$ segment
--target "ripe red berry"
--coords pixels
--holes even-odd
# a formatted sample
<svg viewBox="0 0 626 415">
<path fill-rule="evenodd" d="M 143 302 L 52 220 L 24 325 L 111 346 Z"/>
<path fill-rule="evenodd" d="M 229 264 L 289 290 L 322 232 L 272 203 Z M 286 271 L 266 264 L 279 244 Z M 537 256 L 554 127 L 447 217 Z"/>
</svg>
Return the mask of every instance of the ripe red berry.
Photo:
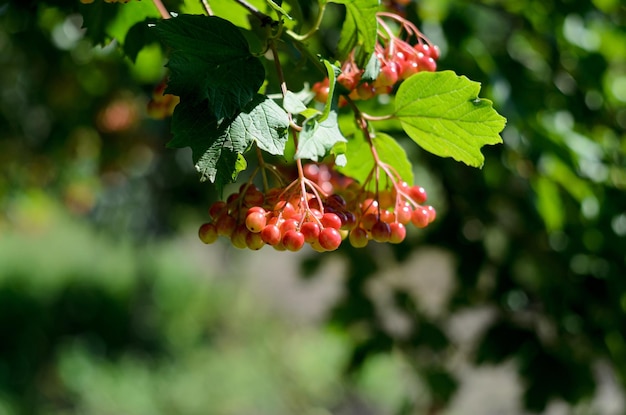
<svg viewBox="0 0 626 415">
<path fill-rule="evenodd" d="M 303 173 L 305 177 L 315 182 L 317 182 L 319 177 L 319 173 L 320 169 L 318 165 L 313 163 L 308 163 L 303 166 Z"/>
<path fill-rule="evenodd" d="M 291 229 L 284 233 L 282 240 L 282 244 L 284 245 L 286 249 L 293 252 L 298 251 L 301 249 L 305 242 L 304 236 L 301 232 Z"/>
<path fill-rule="evenodd" d="M 305 242 L 309 243 L 313 243 L 314 241 L 318 240 L 320 232 L 320 226 L 315 222 L 304 222 L 300 228 L 300 232 L 304 235 Z"/>
<path fill-rule="evenodd" d="M 400 71 L 400 78 L 404 80 L 417 73 L 420 71 L 419 63 L 414 59 L 407 59 L 402 63 Z"/>
<path fill-rule="evenodd" d="M 435 61 L 439 60 L 440 54 L 440 50 L 438 46 L 437 45 L 433 45 L 430 50 L 430 55 Z"/>
<path fill-rule="evenodd" d="M 383 221 L 377 221 L 373 226 L 371 230 L 371 234 L 373 239 L 378 242 L 388 242 L 390 237 L 391 233 L 390 225 Z"/>
<path fill-rule="evenodd" d="M 417 207 L 412 214 L 411 221 L 415 226 L 419 228 L 423 228 L 427 226 L 429 222 L 429 213 L 427 209 L 423 207 Z"/>
<path fill-rule="evenodd" d="M 436 71 L 437 66 L 436 61 L 431 57 L 429 57 L 424 61 L 423 65 L 427 71 L 431 71 L 432 72 Z"/>
<path fill-rule="evenodd" d="M 264 242 L 268 244 L 273 246 L 279 244 L 281 240 L 281 234 L 280 230 L 278 226 L 274 224 L 270 224 L 265 226 L 261 232 L 261 236 Z"/>
<path fill-rule="evenodd" d="M 247 214 L 245 221 L 248 231 L 255 233 L 259 233 L 266 225 L 266 219 L 265 214 L 258 211 L 254 211 Z"/>
<path fill-rule="evenodd" d="M 366 82 L 360 84 L 356 89 L 359 99 L 366 100 L 370 99 L 376 95 L 376 91 L 374 86 Z"/>
<path fill-rule="evenodd" d="M 347 73 L 343 72 L 337 78 L 337 82 L 343 86 L 347 91 L 352 91 L 357 85 L 360 78 L 360 73 L 351 72 Z"/>
<path fill-rule="evenodd" d="M 290 218 L 294 215 L 296 214 L 296 210 L 292 204 L 284 200 L 278 201 L 275 205 L 273 210 L 276 211 L 282 212 L 282 217 L 286 219 Z"/>
<path fill-rule="evenodd" d="M 328 99 L 329 92 L 330 88 L 329 89 L 328 78 L 323 81 L 317 82 L 313 85 L 311 89 L 315 94 L 314 99 L 321 103 L 325 103 Z"/>
<path fill-rule="evenodd" d="M 430 47 L 428 44 L 421 42 L 420 42 L 414 45 L 415 52 L 421 53 L 425 56 L 430 56 Z"/>
<path fill-rule="evenodd" d="M 349 238 L 350 243 L 353 247 L 358 248 L 365 247 L 368 243 L 368 239 L 369 239 L 367 231 L 360 227 L 356 227 L 350 231 Z"/>
<path fill-rule="evenodd" d="M 436 218 L 436 211 L 434 207 L 429 205 L 429 206 L 424 207 L 427 209 L 429 216 L 429 223 L 432 223 Z"/>
<path fill-rule="evenodd" d="M 378 215 L 371 213 L 370 213 L 363 215 L 360 221 L 360 227 L 370 232 L 376 222 L 378 222 Z"/>
<path fill-rule="evenodd" d="M 367 198 L 362 202 L 361 207 L 362 213 L 363 215 L 372 214 L 377 214 L 379 209 L 379 205 L 377 201 L 376 200 L 371 198 Z"/>
<path fill-rule="evenodd" d="M 332 227 L 330 228 L 340 229 L 342 225 L 341 219 L 340 218 L 337 214 L 333 213 L 324 213 L 323 218 L 322 216 L 321 221 L 324 227 Z"/>
<path fill-rule="evenodd" d="M 320 245 L 325 249 L 329 251 L 336 250 L 340 245 L 342 240 L 340 232 L 336 228 L 330 227 L 326 227 L 320 231 L 319 240 Z"/>
<path fill-rule="evenodd" d="M 391 223 L 395 221 L 395 215 L 392 211 L 388 210 L 381 210 L 380 215 L 380 221 L 386 222 L 387 223 Z"/>
<path fill-rule="evenodd" d="M 231 236 L 231 241 L 232 245 L 238 248 L 243 249 L 247 247 L 247 241 L 246 243 L 247 235 L 250 233 L 245 225 L 246 224 L 241 224 L 236 227 Z"/>
<path fill-rule="evenodd" d="M 399 77 L 398 72 L 399 72 L 397 63 L 392 61 L 382 67 L 378 76 L 376 80 L 373 85 L 377 88 L 380 87 L 384 87 L 393 86 L 397 82 Z"/>
<path fill-rule="evenodd" d="M 201 241 L 206 244 L 210 244 L 214 243 L 218 239 L 218 235 L 216 227 L 213 223 L 205 223 L 200 226 L 198 234 Z"/>
<path fill-rule="evenodd" d="M 405 239 L 406 235 L 406 228 L 403 224 L 398 222 L 394 222 L 389 225 L 391 233 L 390 234 L 389 242 L 395 244 L 401 243 Z"/>
<path fill-rule="evenodd" d="M 346 207 L 346 200 L 341 196 L 337 194 L 331 194 L 326 200 L 326 205 L 332 207 L 336 209 L 342 209 Z"/>
<path fill-rule="evenodd" d="M 405 203 L 396 209 L 396 217 L 397 221 L 405 225 L 409 223 L 411 220 L 411 218 L 413 210 L 409 204 Z"/>
<path fill-rule="evenodd" d="M 260 233 L 255 233 L 249 232 L 246 237 L 246 244 L 249 249 L 254 250 L 258 250 L 262 248 L 265 244 Z"/>
<path fill-rule="evenodd" d="M 356 225 L 357 221 L 356 217 L 354 213 L 349 211 L 343 212 L 344 214 L 345 219 L 342 223 L 342 229 L 349 230 L 353 229 Z"/>
<path fill-rule="evenodd" d="M 259 206 L 263 205 L 265 198 L 264 194 L 262 192 L 258 191 L 254 191 L 250 192 L 247 192 L 244 196 L 244 206 L 250 207 L 253 206 Z"/>
<path fill-rule="evenodd" d="M 291 230 L 296 230 L 298 227 L 299 223 L 297 220 L 293 219 L 285 219 L 280 226 L 280 230 L 283 235 L 288 231 Z"/>
<path fill-rule="evenodd" d="M 228 214 L 224 213 L 224 214 L 220 215 L 215 222 L 216 227 L 218 235 L 223 236 L 230 237 L 235 229 L 236 225 L 236 219 Z"/>
<path fill-rule="evenodd" d="M 227 198 L 226 202 L 229 206 L 233 204 L 239 197 L 239 193 L 231 193 Z"/>
<path fill-rule="evenodd" d="M 415 185 L 410 187 L 408 193 L 409 197 L 414 201 L 419 204 L 420 204 L 424 203 L 427 199 L 427 195 L 426 191 L 423 187 Z"/>
<path fill-rule="evenodd" d="M 222 201 L 216 201 L 210 206 L 209 210 L 209 214 L 213 219 L 217 219 L 219 216 L 227 211 L 227 206 L 226 202 Z"/>
<path fill-rule="evenodd" d="M 309 243 L 312 249 L 318 252 L 326 252 L 327 250 L 320 245 L 319 238 Z"/>
</svg>

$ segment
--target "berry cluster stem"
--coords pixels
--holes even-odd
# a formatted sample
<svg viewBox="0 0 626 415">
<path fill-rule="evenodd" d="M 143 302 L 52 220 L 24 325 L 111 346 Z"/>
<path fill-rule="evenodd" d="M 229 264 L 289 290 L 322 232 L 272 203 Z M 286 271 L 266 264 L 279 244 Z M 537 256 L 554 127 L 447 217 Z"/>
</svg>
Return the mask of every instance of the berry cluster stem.
<svg viewBox="0 0 626 415">
<path fill-rule="evenodd" d="M 161 15 L 163 19 L 167 19 L 171 18 L 171 16 L 161 0 L 153 0 L 153 3 L 158 10 Z"/>
</svg>

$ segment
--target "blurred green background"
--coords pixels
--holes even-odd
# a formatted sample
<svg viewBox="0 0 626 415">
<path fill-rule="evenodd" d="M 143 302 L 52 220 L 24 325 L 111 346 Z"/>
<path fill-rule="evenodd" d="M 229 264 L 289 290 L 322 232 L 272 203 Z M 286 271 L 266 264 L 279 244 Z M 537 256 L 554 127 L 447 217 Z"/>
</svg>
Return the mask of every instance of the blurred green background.
<svg viewBox="0 0 626 415">
<path fill-rule="evenodd" d="M 416 165 L 415 175 L 438 210 L 438 220 L 426 231 L 413 231 L 402 246 L 369 245 L 365 250 L 346 249 L 327 255 L 240 251 L 224 243 L 205 247 L 195 235 L 215 194 L 210 184 L 199 184 L 188 151 L 167 149 L 169 122 L 146 118 L 146 106 L 154 86 L 164 77 L 164 52 L 154 43 L 141 52 L 135 65 L 122 56 L 117 42 L 93 46 L 98 33 L 83 34 L 81 13 L 103 13 L 117 23 L 99 30 L 112 36 L 125 31 L 133 17 L 116 15 L 120 7 L 152 8 L 150 1 L 120 5 L 81 6 L 70 0 L 0 2 L 0 414 L 273 414 L 624 414 L 626 410 L 626 7 L 621 0 L 571 1 L 532 0 L 468 2 L 427 0 L 409 4 L 405 11 L 442 50 L 441 69 L 450 69 L 482 83 L 482 92 L 508 120 L 503 145 L 485 148 L 486 162 L 482 171 L 429 155 L 403 141 Z M 340 19 L 328 18 L 329 34 L 320 47 L 332 48 Z M 305 15 L 316 15 L 310 2 L 300 2 Z"/>
</svg>

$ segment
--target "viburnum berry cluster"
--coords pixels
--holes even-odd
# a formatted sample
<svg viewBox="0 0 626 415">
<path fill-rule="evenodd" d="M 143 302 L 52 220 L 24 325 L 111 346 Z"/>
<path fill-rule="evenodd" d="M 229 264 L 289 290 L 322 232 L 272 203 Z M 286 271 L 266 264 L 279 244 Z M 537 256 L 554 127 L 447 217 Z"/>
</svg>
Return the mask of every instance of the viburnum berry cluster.
<svg viewBox="0 0 626 415">
<path fill-rule="evenodd" d="M 377 77 L 371 81 L 363 81 L 365 69 L 358 66 L 352 53 L 341 67 L 341 74 L 337 77 L 337 81 L 345 90 L 351 100 L 367 100 L 377 95 L 391 93 L 398 83 L 419 72 L 427 71 L 432 72 L 437 69 L 437 61 L 440 55 L 438 46 L 432 44 L 420 30 L 411 22 L 395 13 L 385 12 L 378 12 L 377 16 L 379 28 L 377 34 L 378 41 L 375 47 L 374 57 L 380 67 Z M 312 87 L 316 100 L 323 103 L 327 101 L 330 88 L 329 79 L 325 79 L 315 83 Z M 392 24 L 400 27 L 401 36 L 396 35 Z M 346 104 L 345 97 L 339 101 L 341 106 Z"/>
<path fill-rule="evenodd" d="M 363 248 L 371 241 L 399 244 L 406 238 L 406 225 L 411 224 L 422 229 L 435 220 L 436 212 L 432 206 L 424 204 L 427 198 L 425 188 L 409 184 L 396 178 L 384 163 L 377 165 L 368 179 L 362 184 L 339 174 L 327 164 L 310 163 L 302 166 L 302 176 L 283 188 L 272 188 L 264 193 L 251 183 L 244 183 L 237 193 L 233 193 L 224 201 L 216 201 L 209 207 L 209 214 L 212 220 L 201 225 L 199 231 L 199 238 L 206 244 L 214 243 L 221 236 L 227 237 L 236 248 L 258 250 L 267 244 L 280 251 L 299 251 L 306 243 L 319 252 L 336 250 L 346 238 L 353 247 Z M 385 180 L 392 185 L 375 191 L 368 190 L 370 183 L 380 170 L 394 181 Z"/>
<path fill-rule="evenodd" d="M 220 8 L 221 17 L 215 14 L 209 1 L 199 2 L 204 14 L 186 14 L 181 2 L 152 1 L 154 8 L 130 1 L 120 19 L 138 18 L 122 43 L 132 61 L 141 48 L 160 40 L 169 56 L 166 79 L 156 85 L 148 105 L 147 114 L 159 119 L 172 115 L 170 148 L 191 147 L 193 163 L 202 181 L 212 181 L 220 193 L 225 186 L 236 182 L 249 165 L 250 153 L 256 153 L 256 169 L 232 195 L 209 206 L 210 220 L 200 226 L 199 237 L 206 243 L 215 242 L 221 235 L 237 247 L 258 250 L 267 244 L 277 250 L 299 251 L 306 245 L 317 251 L 334 251 L 346 241 L 354 247 L 365 247 L 370 241 L 400 243 L 406 238 L 408 225 L 423 229 L 435 220 L 436 210 L 426 203 L 426 191 L 413 183 L 413 165 L 397 139 L 402 133 L 426 151 L 480 168 L 485 160 L 479 149 L 486 144 L 498 144 L 505 120 L 494 111 L 490 101 L 478 99 L 479 84 L 449 71 L 437 71 L 440 50 L 402 14 L 410 0 L 321 0 L 311 10 L 318 14 L 308 22 L 293 21 L 306 18 L 291 2 L 254 2 L 232 0 L 238 7 Z M 320 31 L 325 11 L 334 2 L 346 10 L 334 61 L 325 58 L 307 41 Z M 325 79 L 297 92 L 289 87 L 309 85 L 302 76 L 310 72 L 285 73 L 285 68 L 318 67 Z M 393 136 L 373 127 L 379 122 L 390 130 L 393 124 Z M 388 94 L 387 104 L 379 107 L 380 100 L 371 100 L 381 94 Z M 290 163 L 289 169 L 273 165 L 276 159 Z M 252 19 L 240 19 L 243 8 Z M 297 33 L 297 29 L 307 27 L 307 32 Z M 85 15 L 93 20 L 97 13 Z"/>
<path fill-rule="evenodd" d="M 268 244 L 277 250 L 299 251 L 306 244 L 320 252 L 336 250 L 345 239 L 355 248 L 365 247 L 371 241 L 399 244 L 406 238 L 406 226 L 411 224 L 418 228 L 424 228 L 435 220 L 436 212 L 432 206 L 426 204 L 426 190 L 422 187 L 408 184 L 388 163 L 382 161 L 373 143 L 373 137 L 368 125 L 368 119 L 353 102 L 351 107 L 370 149 L 374 164 L 368 176 L 360 182 L 337 172 L 332 163 L 303 163 L 301 159 L 296 159 L 297 177 L 285 186 L 268 188 L 265 175 L 263 192 L 249 180 L 224 201 L 214 202 L 209 209 L 210 221 L 200 225 L 199 238 L 207 244 L 215 242 L 219 236 L 226 237 L 235 247 L 257 250 Z M 342 86 L 340 103 L 370 99 L 381 93 L 391 93 L 400 82 L 419 72 L 436 70 L 439 51 L 412 23 L 395 13 L 381 12 L 376 15 L 378 22 L 378 39 L 372 57 L 378 61 L 377 77 L 369 81 L 364 78 L 365 70 L 357 65 L 354 50 L 349 54 L 335 82 Z M 330 80 L 327 78 L 311 87 L 317 100 L 329 106 Z M 297 134 L 303 130 L 292 122 L 293 135 L 297 146 Z M 276 173 L 276 169 L 259 158 L 261 167 Z M 402 37 L 396 36 L 391 24 L 397 25 Z M 279 176 L 280 184 L 285 181 Z"/>
</svg>

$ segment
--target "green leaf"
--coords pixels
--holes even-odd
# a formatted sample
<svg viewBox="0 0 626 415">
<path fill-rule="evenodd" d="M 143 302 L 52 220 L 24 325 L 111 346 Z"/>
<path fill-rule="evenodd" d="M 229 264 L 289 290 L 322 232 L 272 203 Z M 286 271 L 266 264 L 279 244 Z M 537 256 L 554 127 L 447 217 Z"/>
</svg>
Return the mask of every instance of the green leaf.
<svg viewBox="0 0 626 415">
<path fill-rule="evenodd" d="M 357 130 L 352 138 L 348 140 L 347 144 L 346 153 L 348 156 L 346 166 L 336 168 L 341 173 L 354 179 L 361 183 L 365 181 L 374 167 L 374 160 L 370 146 L 361 131 Z M 413 171 L 412 166 L 403 147 L 399 145 L 394 138 L 386 134 L 377 132 L 372 141 L 380 160 L 389 166 L 392 173 L 397 173 L 403 181 L 413 185 Z"/>
<path fill-rule="evenodd" d="M 162 41 L 173 49 L 168 64 L 170 75 L 167 92 L 181 97 L 181 101 L 190 100 L 193 104 L 206 100 L 213 115 L 219 120 L 232 117 L 253 99 L 265 79 L 265 73 L 262 63 L 250 53 L 247 42 L 236 26 L 228 21 L 215 16 L 179 15 L 178 17 L 161 21 L 156 26 L 157 34 Z"/>
<path fill-rule="evenodd" d="M 347 141 L 343 141 L 335 144 L 331 150 L 330 149 L 330 153 L 334 158 L 334 163 L 336 166 L 343 167 L 346 165 L 347 161 L 346 153 L 347 149 Z"/>
<path fill-rule="evenodd" d="M 119 10 L 115 19 L 109 23 L 106 30 L 108 35 L 120 42 L 124 42 L 130 29 L 136 24 L 145 20 L 150 17 L 156 20 L 161 18 L 159 11 L 152 2 L 138 1 L 134 1 L 126 4 L 116 4 Z"/>
<path fill-rule="evenodd" d="M 288 90 L 284 97 L 283 106 L 285 110 L 293 114 L 299 114 L 307 110 L 306 106 L 298 96 L 298 95 Z"/>
<path fill-rule="evenodd" d="M 288 138 L 289 119 L 286 112 L 277 104 L 274 101 L 263 95 L 258 94 L 232 122 L 224 128 L 224 134 L 228 135 L 231 141 L 246 143 L 246 147 L 255 142 L 259 148 L 274 155 L 282 155 L 284 151 L 286 142 Z"/>
<path fill-rule="evenodd" d="M 355 47 L 359 46 L 355 58 L 356 62 L 359 67 L 363 68 L 369 59 L 374 50 L 377 40 L 377 21 L 376 14 L 379 8 L 379 0 L 332 0 L 331 2 L 346 5 L 346 17 L 341 32 L 338 47 L 339 56 L 343 61 Z"/>
<path fill-rule="evenodd" d="M 420 72 L 405 80 L 398 89 L 395 102 L 395 115 L 400 121 L 405 132 L 419 145 L 425 150 L 442 157 L 450 157 L 474 167 L 482 167 L 485 159 L 480 150 L 483 145 L 497 144 L 503 142 L 499 134 L 504 128 L 506 120 L 493 109 L 491 100 L 477 98 L 481 85 L 462 76 L 458 76 L 452 71 Z"/>
<path fill-rule="evenodd" d="M 152 1 L 133 1 L 125 4 L 117 3 L 108 3 L 105 1 L 95 1 L 89 4 L 83 4 L 79 2 L 75 2 L 76 8 L 83 17 L 83 26 L 86 30 L 86 36 L 93 40 L 95 44 L 106 44 L 110 39 L 115 39 L 126 47 L 126 42 L 132 39 L 127 33 L 140 22 L 144 21 L 148 18 L 161 19 L 160 13 Z M 182 2 L 179 0 L 169 0 L 165 4 L 169 11 L 178 11 Z M 137 47 L 139 45 L 134 45 L 131 50 Z M 139 50 L 133 53 L 137 55 Z"/>
<path fill-rule="evenodd" d="M 86 31 L 86 36 L 93 40 L 94 44 L 105 44 L 108 39 L 109 41 L 110 36 L 107 32 L 107 27 L 115 18 L 120 10 L 119 6 L 101 1 L 90 4 L 79 4 L 78 9 L 83 19 L 83 27 Z"/>
<path fill-rule="evenodd" d="M 157 23 L 157 19 L 153 18 L 146 18 L 145 20 L 135 23 L 128 31 L 123 42 L 123 50 L 132 62 L 135 62 L 140 51 L 147 45 L 157 41 L 156 37 L 154 35 L 154 31 L 149 26 Z"/>
<path fill-rule="evenodd" d="M 298 147 L 294 158 L 299 159 L 305 158 L 318 161 L 324 158 L 336 143 L 347 141 L 339 129 L 337 121 L 337 115 L 336 111 L 330 111 L 326 119 L 320 122 L 317 116 L 307 120 L 303 123 L 303 128 L 299 135 Z"/>
<path fill-rule="evenodd" d="M 289 120 L 284 110 L 270 99 L 259 94 L 235 118 L 219 123 L 204 102 L 197 103 L 182 101 L 176 106 L 172 120 L 173 139 L 167 145 L 176 148 L 191 147 L 193 161 L 202 181 L 209 180 L 216 183 L 219 189 L 236 179 L 238 174 L 246 165 L 242 155 L 255 143 L 263 150 L 276 155 L 283 154 L 288 135 Z"/>
<path fill-rule="evenodd" d="M 336 83 L 337 76 L 341 73 L 341 69 L 337 66 L 332 64 L 327 60 L 323 59 L 322 61 L 326 69 L 329 82 L 328 98 L 321 115 L 318 121 L 323 122 L 329 115 L 332 109 L 336 109 L 339 96 L 336 92 L 336 88 L 337 82 Z"/>
<path fill-rule="evenodd" d="M 365 82 L 371 82 L 375 81 L 378 77 L 381 68 L 381 64 L 379 58 L 374 54 L 370 54 L 370 58 L 364 68 L 363 74 L 361 76 L 360 83 Z"/>
</svg>

